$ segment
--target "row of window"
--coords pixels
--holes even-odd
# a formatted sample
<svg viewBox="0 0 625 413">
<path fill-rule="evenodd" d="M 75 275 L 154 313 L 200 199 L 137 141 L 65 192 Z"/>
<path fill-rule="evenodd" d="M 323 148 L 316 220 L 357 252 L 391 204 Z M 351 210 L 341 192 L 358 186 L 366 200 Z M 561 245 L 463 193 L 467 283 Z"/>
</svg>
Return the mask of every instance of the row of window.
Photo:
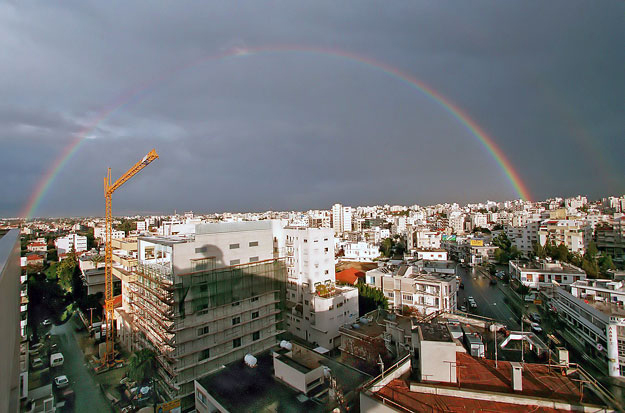
<svg viewBox="0 0 625 413">
<path fill-rule="evenodd" d="M 241 264 L 241 260 L 239 259 L 233 259 L 235 260 L 230 260 L 230 266 L 238 265 Z M 255 257 L 250 257 L 249 260 L 250 263 L 259 261 L 259 257 L 257 256 L 253 256 Z"/>
<path fill-rule="evenodd" d="M 238 243 L 234 243 L 229 245 L 229 249 L 236 249 L 240 248 L 240 244 Z M 248 244 L 249 247 L 257 247 L 259 244 L 259 242 L 257 241 L 250 241 Z"/>
<path fill-rule="evenodd" d="M 203 326 L 197 329 L 197 335 L 200 336 L 205 335 L 209 333 L 209 326 Z M 235 316 L 237 317 L 232 318 L 232 324 L 233 326 L 237 325 L 241 323 L 241 317 L 239 316 Z M 253 320 L 259 318 L 259 311 L 253 311 L 251 314 L 251 319 Z"/>
<path fill-rule="evenodd" d="M 201 351 L 198 360 L 201 361 L 210 358 L 210 348 L 208 348 Z M 242 338 L 238 337 L 240 338 L 235 338 L 232 342 L 233 349 L 236 348 L 241 347 L 242 343 Z M 260 335 L 260 331 L 257 331 L 252 333 L 252 341 L 256 341 L 260 339 L 261 333 Z"/>
</svg>

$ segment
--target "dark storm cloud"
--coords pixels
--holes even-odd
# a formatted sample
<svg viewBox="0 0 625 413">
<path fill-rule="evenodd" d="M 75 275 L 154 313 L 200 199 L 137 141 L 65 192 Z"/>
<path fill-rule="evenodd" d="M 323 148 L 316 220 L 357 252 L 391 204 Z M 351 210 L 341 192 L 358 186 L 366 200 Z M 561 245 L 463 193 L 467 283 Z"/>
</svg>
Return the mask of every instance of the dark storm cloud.
<svg viewBox="0 0 625 413">
<path fill-rule="evenodd" d="M 625 191 L 625 167 L 619 157 L 625 150 L 623 109 L 625 92 L 624 5 L 618 1 L 595 3 L 568 0 L 547 3 L 526 1 L 420 2 L 236 2 L 133 3 L 84 1 L 56 2 L 12 2 L 0 4 L 0 146 L 1 190 L 0 215 L 17 215 L 39 180 L 77 134 L 107 109 L 116 108 L 87 134 L 88 138 L 58 174 L 35 214 L 42 215 L 102 214 L 102 178 L 109 165 L 117 177 L 154 146 L 162 157 L 115 194 L 115 213 L 160 212 L 188 209 L 203 211 L 326 208 L 336 201 L 349 204 L 458 202 L 513 198 L 517 195 L 492 157 L 468 131 L 431 99 L 406 84 L 366 65 L 335 57 L 302 53 L 264 53 L 200 63 L 178 72 L 186 63 L 231 50 L 285 44 L 341 49 L 375 58 L 420 79 L 465 110 L 501 146 L 536 198 L 584 193 L 596 198 Z M 175 72 L 142 91 L 141 86 L 171 71 Z"/>
</svg>

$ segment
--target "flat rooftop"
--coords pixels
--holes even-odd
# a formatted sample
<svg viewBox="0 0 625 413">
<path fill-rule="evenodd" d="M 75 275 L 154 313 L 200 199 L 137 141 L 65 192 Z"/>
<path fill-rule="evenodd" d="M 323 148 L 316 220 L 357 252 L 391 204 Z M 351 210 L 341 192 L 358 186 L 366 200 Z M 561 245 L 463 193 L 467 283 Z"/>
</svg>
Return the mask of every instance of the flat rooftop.
<svg viewBox="0 0 625 413">
<path fill-rule="evenodd" d="M 428 341 L 447 342 L 453 342 L 451 335 L 448 329 L 446 324 L 439 323 L 437 320 L 432 320 L 434 321 L 423 323 L 413 323 L 414 327 L 418 327 L 420 330 L 424 340 Z"/>
<path fill-rule="evenodd" d="M 328 411 L 329 405 L 323 400 L 307 400 L 301 401 L 297 398 L 302 394 L 274 378 L 272 349 L 255 356 L 258 361 L 256 368 L 250 368 L 241 360 L 230 364 L 221 370 L 198 381 L 214 398 L 228 410 L 232 412 L 286 412 L 303 411 L 312 413 Z M 345 394 L 352 392 L 372 377 L 323 356 L 319 356 L 320 364 L 328 366 Z M 281 361 L 289 357 L 282 355 Z"/>
<path fill-rule="evenodd" d="M 579 268 L 570 264 L 561 262 L 553 263 L 555 262 L 549 262 L 541 261 L 539 262 L 534 261 L 530 262 L 514 262 L 513 265 L 517 266 L 519 269 L 527 271 L 533 271 L 549 273 L 585 274 L 585 272 Z"/>
<path fill-rule="evenodd" d="M 241 412 L 245 411 L 254 412 L 272 411 L 279 412 L 301 411 L 312 412 L 321 412 L 325 410 L 322 404 L 309 400 L 300 402 L 297 398 L 301 393 L 274 379 L 273 374 L 273 359 L 270 351 L 257 356 L 258 363 L 255 368 L 250 368 L 241 360 L 228 365 L 227 367 L 216 373 L 197 381 L 222 405 L 231 412 Z"/>
</svg>

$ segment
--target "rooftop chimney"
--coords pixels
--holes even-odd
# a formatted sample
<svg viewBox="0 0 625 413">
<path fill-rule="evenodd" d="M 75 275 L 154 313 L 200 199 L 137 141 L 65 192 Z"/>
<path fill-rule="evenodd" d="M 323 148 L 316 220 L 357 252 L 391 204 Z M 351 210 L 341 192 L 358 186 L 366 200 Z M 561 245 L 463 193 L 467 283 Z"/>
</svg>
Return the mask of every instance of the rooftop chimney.
<svg viewBox="0 0 625 413">
<path fill-rule="evenodd" d="M 523 367 L 521 363 L 515 362 L 510 362 L 510 363 L 512 370 L 512 375 L 511 373 L 512 381 L 512 387 L 514 391 L 518 391 L 521 392 L 522 390 L 522 375 Z"/>
</svg>

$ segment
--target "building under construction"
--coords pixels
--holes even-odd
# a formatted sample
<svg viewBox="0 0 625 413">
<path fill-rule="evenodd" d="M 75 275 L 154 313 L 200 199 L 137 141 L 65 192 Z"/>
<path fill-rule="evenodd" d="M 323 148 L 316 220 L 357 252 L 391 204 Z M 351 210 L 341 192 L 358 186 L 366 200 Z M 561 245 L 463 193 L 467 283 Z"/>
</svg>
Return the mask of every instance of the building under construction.
<svg viewBox="0 0 625 413">
<path fill-rule="evenodd" d="M 122 279 L 122 307 L 116 310 L 118 332 L 122 344 L 132 351 L 143 348 L 151 348 L 157 353 L 159 390 L 168 398 L 182 397 L 185 408 L 185 401 L 193 402 L 193 381 L 215 371 L 225 364 L 244 358 L 246 354 L 258 354 L 276 345 L 279 334 L 283 333 L 283 306 L 285 302 L 286 270 L 282 259 L 278 257 L 277 241 L 273 238 L 272 221 L 196 225 L 195 234 L 176 235 L 165 237 L 150 236 L 116 243 L 114 274 Z"/>
</svg>

